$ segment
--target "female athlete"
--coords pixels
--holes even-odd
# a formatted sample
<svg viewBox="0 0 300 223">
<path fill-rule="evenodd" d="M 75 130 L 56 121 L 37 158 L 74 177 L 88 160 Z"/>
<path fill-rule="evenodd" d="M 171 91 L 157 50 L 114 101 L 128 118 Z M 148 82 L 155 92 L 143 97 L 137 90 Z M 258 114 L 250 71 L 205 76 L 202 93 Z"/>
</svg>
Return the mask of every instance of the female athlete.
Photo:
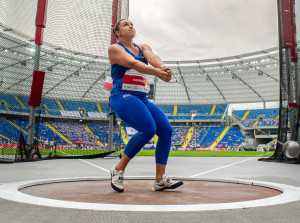
<svg viewBox="0 0 300 223">
<path fill-rule="evenodd" d="M 128 163 L 153 137 L 156 133 L 158 137 L 155 154 L 156 164 L 156 178 L 154 184 L 154 191 L 161 191 L 167 189 L 175 189 L 184 183 L 181 181 L 174 181 L 166 177 L 165 172 L 171 145 L 172 128 L 165 114 L 154 104 L 147 99 L 146 96 L 150 89 L 149 84 L 147 79 L 147 75 L 152 75 L 166 82 L 170 81 L 172 77 L 171 69 L 164 65 L 160 58 L 152 52 L 151 48 L 144 44 L 137 45 L 133 41 L 136 34 L 135 28 L 130 20 L 123 19 L 116 24 L 113 30 L 118 42 L 110 46 L 108 51 L 109 59 L 111 66 L 111 74 L 113 81 L 113 87 L 111 91 L 110 104 L 112 109 L 125 123 L 138 131 L 129 141 L 124 151 L 124 153 L 118 164 L 111 169 L 111 185 L 113 189 L 119 192 L 123 192 L 124 188 L 123 184 L 124 178 L 124 172 Z"/>
</svg>

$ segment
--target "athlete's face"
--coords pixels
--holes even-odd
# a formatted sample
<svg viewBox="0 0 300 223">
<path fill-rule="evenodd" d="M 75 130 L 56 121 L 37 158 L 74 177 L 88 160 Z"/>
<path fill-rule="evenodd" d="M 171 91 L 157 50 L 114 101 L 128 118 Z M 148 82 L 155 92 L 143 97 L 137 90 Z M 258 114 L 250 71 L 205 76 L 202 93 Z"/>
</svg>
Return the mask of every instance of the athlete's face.
<svg viewBox="0 0 300 223">
<path fill-rule="evenodd" d="M 116 32 L 119 37 L 134 37 L 136 33 L 135 29 L 131 21 L 129 20 L 122 20 L 119 25 L 119 30 Z"/>
</svg>

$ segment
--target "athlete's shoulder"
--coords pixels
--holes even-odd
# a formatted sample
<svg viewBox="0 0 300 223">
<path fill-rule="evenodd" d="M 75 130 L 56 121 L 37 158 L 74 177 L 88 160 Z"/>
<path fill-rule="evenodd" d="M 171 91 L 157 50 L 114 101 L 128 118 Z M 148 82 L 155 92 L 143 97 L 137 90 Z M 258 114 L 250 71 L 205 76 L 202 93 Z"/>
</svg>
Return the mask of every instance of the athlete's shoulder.
<svg viewBox="0 0 300 223">
<path fill-rule="evenodd" d="M 123 51 L 125 49 L 123 47 L 116 43 L 116 44 L 109 45 L 111 46 L 108 48 L 108 52 L 111 53 Z"/>
<path fill-rule="evenodd" d="M 141 49 L 143 53 L 150 52 L 152 52 L 152 50 L 150 46 L 146 44 L 141 44 L 140 50 Z"/>
<path fill-rule="evenodd" d="M 146 44 L 137 44 L 141 49 L 144 48 L 142 49 L 146 48 L 150 48 L 150 46 Z"/>
<path fill-rule="evenodd" d="M 116 43 L 111 45 L 110 45 L 109 49 L 118 49 L 122 48 L 122 46 Z"/>
<path fill-rule="evenodd" d="M 138 44 L 139 47 L 143 53 L 148 51 L 152 51 L 151 47 L 149 45 L 145 44 Z"/>
<path fill-rule="evenodd" d="M 152 52 L 152 49 L 149 45 L 145 44 L 143 44 L 143 49 L 147 50 L 151 50 Z"/>
</svg>

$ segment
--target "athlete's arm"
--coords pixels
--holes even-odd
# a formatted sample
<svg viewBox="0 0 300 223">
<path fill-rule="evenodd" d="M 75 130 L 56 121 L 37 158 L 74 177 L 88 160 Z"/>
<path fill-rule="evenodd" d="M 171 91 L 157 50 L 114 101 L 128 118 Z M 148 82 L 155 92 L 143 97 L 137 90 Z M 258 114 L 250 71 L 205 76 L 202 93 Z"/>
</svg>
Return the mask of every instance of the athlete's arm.
<svg viewBox="0 0 300 223">
<path fill-rule="evenodd" d="M 119 65 L 134 69 L 139 72 L 141 73 L 148 74 L 156 76 L 164 81 L 169 82 L 171 79 L 171 74 L 167 72 L 160 70 L 160 69 L 149 66 L 144 63 L 137 60 L 134 57 L 127 53 L 123 47 L 117 44 L 114 44 L 109 47 L 108 51 L 109 59 L 111 64 L 119 64 Z"/>
<path fill-rule="evenodd" d="M 151 65 L 156 68 L 159 68 L 164 71 L 169 71 L 171 74 L 171 69 L 163 64 L 162 59 L 161 61 L 160 57 L 153 53 L 151 47 L 145 44 L 144 44 L 140 46 L 144 56 Z"/>
</svg>

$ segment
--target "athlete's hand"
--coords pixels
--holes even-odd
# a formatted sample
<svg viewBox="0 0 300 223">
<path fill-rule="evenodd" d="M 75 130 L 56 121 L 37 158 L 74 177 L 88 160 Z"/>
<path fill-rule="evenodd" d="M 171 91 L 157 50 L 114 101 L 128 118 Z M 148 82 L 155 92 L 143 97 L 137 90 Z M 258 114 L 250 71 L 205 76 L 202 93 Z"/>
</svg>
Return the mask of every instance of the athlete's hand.
<svg viewBox="0 0 300 223">
<path fill-rule="evenodd" d="M 160 73 L 158 76 L 160 79 L 166 82 L 170 82 L 170 81 L 172 78 L 172 72 L 170 68 L 163 64 L 162 64 L 159 69 L 160 69 L 161 72 Z"/>
<path fill-rule="evenodd" d="M 171 69 L 165 65 L 163 63 L 160 67 L 160 70 L 163 71 L 170 73 L 172 73 Z"/>
<path fill-rule="evenodd" d="M 170 81 L 172 78 L 172 73 L 167 71 L 159 70 L 159 72 L 157 76 L 157 77 L 166 82 L 170 82 Z"/>
</svg>

